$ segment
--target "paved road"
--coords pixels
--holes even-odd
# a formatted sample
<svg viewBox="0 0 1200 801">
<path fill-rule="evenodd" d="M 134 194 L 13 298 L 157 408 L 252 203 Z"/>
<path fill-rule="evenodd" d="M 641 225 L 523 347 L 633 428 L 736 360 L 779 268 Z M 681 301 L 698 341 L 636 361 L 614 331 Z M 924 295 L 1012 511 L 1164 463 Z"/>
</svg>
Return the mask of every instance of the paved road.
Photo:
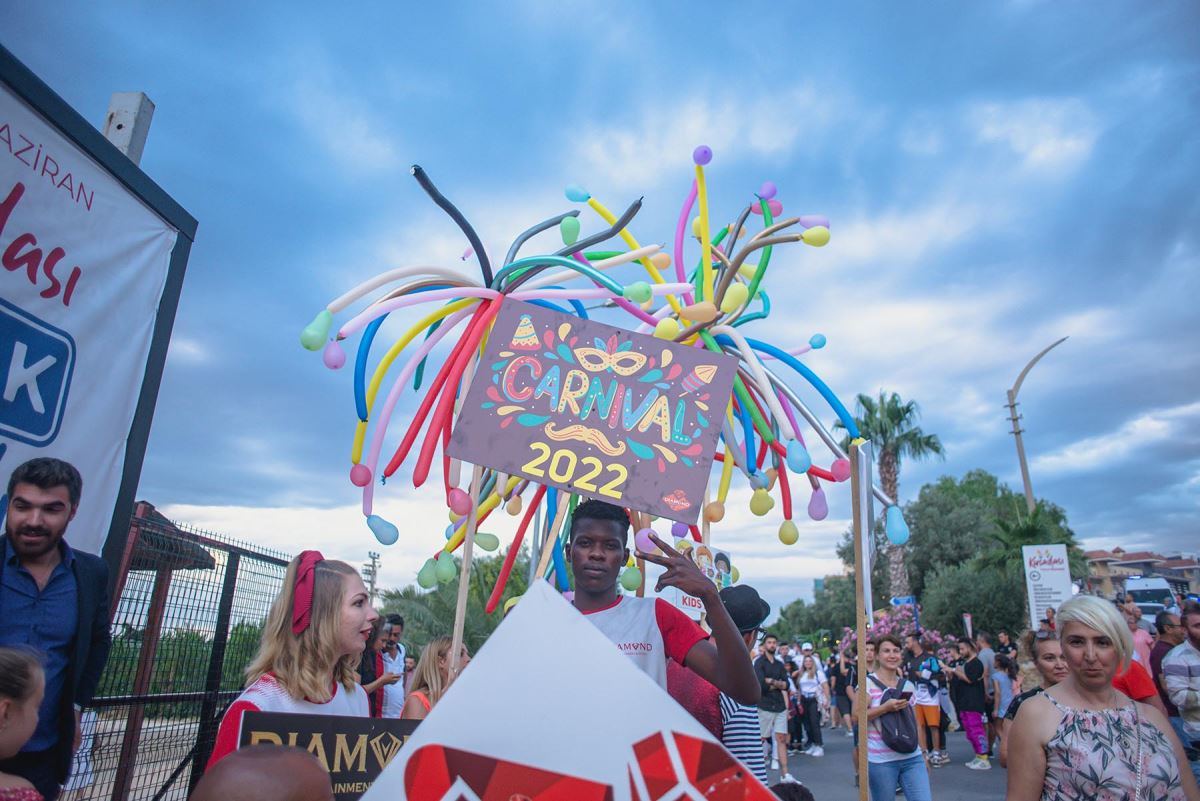
<svg viewBox="0 0 1200 801">
<path fill-rule="evenodd" d="M 858 801 L 858 792 L 854 785 L 854 775 L 852 763 L 852 741 L 841 732 L 824 729 L 825 755 L 819 759 L 801 754 L 789 757 L 789 768 L 793 776 L 809 787 L 816 801 Z M 952 761 L 943 768 L 934 769 L 932 776 L 932 793 L 934 801 L 1003 801 L 1006 788 L 1006 771 L 1000 767 L 996 759 L 992 760 L 993 768 L 988 771 L 976 771 L 967 769 L 964 764 L 974 756 L 962 731 L 948 733 L 948 746 Z M 777 771 L 769 771 L 772 782 L 778 779 Z M 903 801 L 903 796 L 898 796 L 896 801 Z"/>
</svg>

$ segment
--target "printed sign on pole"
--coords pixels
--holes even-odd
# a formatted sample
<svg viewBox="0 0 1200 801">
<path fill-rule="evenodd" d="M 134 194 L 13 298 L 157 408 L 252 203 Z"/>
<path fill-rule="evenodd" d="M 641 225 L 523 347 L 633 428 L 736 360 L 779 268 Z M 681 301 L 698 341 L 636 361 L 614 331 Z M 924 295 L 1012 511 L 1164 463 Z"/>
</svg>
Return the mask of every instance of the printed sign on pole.
<svg viewBox="0 0 1200 801">
<path fill-rule="evenodd" d="M 0 47 L 0 253 L 5 270 L 0 270 L 0 475 L 5 479 L 16 466 L 32 458 L 51 455 L 76 465 L 83 478 L 83 497 L 70 531 L 71 545 L 87 552 L 102 553 L 110 530 L 119 531 L 120 547 L 128 530 L 133 502 L 195 221 L 128 159 L 4 49 Z M 8 505 L 0 498 L 0 517 Z"/>
<path fill-rule="evenodd" d="M 1072 586 L 1066 546 L 1062 544 L 1022 546 L 1022 551 L 1031 624 L 1031 628 L 1036 629 L 1039 621 L 1046 617 L 1046 608 L 1056 609 L 1072 597 Z"/>
<path fill-rule="evenodd" d="M 714 450 L 736 371 L 736 358 L 678 344 L 508 299 L 497 315 L 489 341 L 454 428 L 448 453 L 453 457 L 588 497 L 690 524 L 698 519 Z"/>
</svg>

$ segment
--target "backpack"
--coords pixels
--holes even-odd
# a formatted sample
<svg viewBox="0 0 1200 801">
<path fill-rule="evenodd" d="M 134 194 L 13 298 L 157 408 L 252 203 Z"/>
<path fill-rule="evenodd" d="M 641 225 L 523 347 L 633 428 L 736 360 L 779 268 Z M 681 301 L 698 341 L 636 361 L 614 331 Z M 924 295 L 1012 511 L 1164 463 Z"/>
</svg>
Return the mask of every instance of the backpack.
<svg viewBox="0 0 1200 801">
<path fill-rule="evenodd" d="M 885 713 L 875 718 L 883 743 L 891 750 L 900 754 L 909 754 L 918 750 L 919 746 L 915 717 L 911 708 L 906 708 L 902 711 Z M 898 688 L 889 688 L 873 674 L 868 674 L 868 678 L 877 686 L 884 691 L 880 700 L 880 704 L 899 697 L 904 681 L 902 676 Z"/>
</svg>

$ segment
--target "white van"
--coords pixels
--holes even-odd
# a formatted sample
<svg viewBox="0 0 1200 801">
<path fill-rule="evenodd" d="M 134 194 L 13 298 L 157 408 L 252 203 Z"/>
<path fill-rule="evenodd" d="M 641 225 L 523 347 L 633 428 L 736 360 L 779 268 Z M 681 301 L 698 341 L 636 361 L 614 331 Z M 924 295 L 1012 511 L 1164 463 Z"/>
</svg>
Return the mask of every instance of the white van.
<svg viewBox="0 0 1200 801">
<path fill-rule="evenodd" d="M 1125 591 L 1127 595 L 1132 595 L 1136 604 L 1160 604 L 1167 608 L 1175 607 L 1174 595 L 1167 580 L 1162 578 L 1128 578 L 1125 583 Z"/>
</svg>

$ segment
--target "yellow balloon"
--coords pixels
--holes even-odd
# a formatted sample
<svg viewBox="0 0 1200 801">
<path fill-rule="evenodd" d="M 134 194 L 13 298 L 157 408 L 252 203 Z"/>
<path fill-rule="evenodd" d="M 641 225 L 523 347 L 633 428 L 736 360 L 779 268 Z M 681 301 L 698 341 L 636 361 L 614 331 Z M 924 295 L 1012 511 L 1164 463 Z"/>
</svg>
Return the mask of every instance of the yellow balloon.
<svg viewBox="0 0 1200 801">
<path fill-rule="evenodd" d="M 719 501 L 713 501 L 706 505 L 704 512 L 705 518 L 708 522 L 713 523 L 720 522 L 723 518 L 725 514 L 725 505 Z"/>
<path fill-rule="evenodd" d="M 830 239 L 830 233 L 828 228 L 824 226 L 815 226 L 808 229 L 801 234 L 802 241 L 811 246 L 817 247 L 821 247 L 828 243 Z"/>
<path fill-rule="evenodd" d="M 626 567 L 632 567 L 636 566 L 636 561 L 632 555 L 627 559 Z"/>
<path fill-rule="evenodd" d="M 692 233 L 695 238 L 700 239 L 701 237 L 701 217 L 695 217 L 692 221 Z"/>
<path fill-rule="evenodd" d="M 749 291 L 747 286 L 740 283 L 734 282 L 727 289 L 721 303 L 720 308 L 723 313 L 730 314 L 734 312 L 745 304 L 749 297 Z"/>
<path fill-rule="evenodd" d="M 506 504 L 506 510 L 508 514 L 515 517 L 520 515 L 522 510 L 523 504 L 522 497 L 518 495 L 514 495 Z"/>
<path fill-rule="evenodd" d="M 740 572 L 736 566 L 731 567 L 731 574 L 730 572 L 731 581 L 736 584 L 740 579 Z"/>
<path fill-rule="evenodd" d="M 757 516 L 764 516 L 770 512 L 775 504 L 774 500 L 765 488 L 755 489 L 750 502 L 750 509 L 753 514 Z"/>
<path fill-rule="evenodd" d="M 503 610 L 502 614 L 506 615 L 518 602 L 522 596 L 515 596 L 505 601 L 503 606 Z"/>
<path fill-rule="evenodd" d="M 458 514 L 451 510 L 450 510 L 448 514 L 450 522 L 456 523 L 462 520 L 466 516 L 464 515 Z"/>
<path fill-rule="evenodd" d="M 853 439 L 851 442 L 852 445 L 861 445 L 865 443 L 866 439 L 860 436 Z"/>
<path fill-rule="evenodd" d="M 669 340 L 673 340 L 681 331 L 679 324 L 675 319 L 669 317 L 661 320 L 655 325 L 654 336 L 661 339 Z"/>
<path fill-rule="evenodd" d="M 778 535 L 781 542 L 786 545 L 791 545 L 797 543 L 799 536 L 799 532 L 795 523 L 791 520 L 784 520 L 780 526 Z"/>
<path fill-rule="evenodd" d="M 716 319 L 718 315 L 717 307 L 712 303 L 707 301 L 702 301 L 692 305 L 684 307 L 683 311 L 683 315 L 686 319 L 698 322 L 710 322 Z"/>
</svg>

